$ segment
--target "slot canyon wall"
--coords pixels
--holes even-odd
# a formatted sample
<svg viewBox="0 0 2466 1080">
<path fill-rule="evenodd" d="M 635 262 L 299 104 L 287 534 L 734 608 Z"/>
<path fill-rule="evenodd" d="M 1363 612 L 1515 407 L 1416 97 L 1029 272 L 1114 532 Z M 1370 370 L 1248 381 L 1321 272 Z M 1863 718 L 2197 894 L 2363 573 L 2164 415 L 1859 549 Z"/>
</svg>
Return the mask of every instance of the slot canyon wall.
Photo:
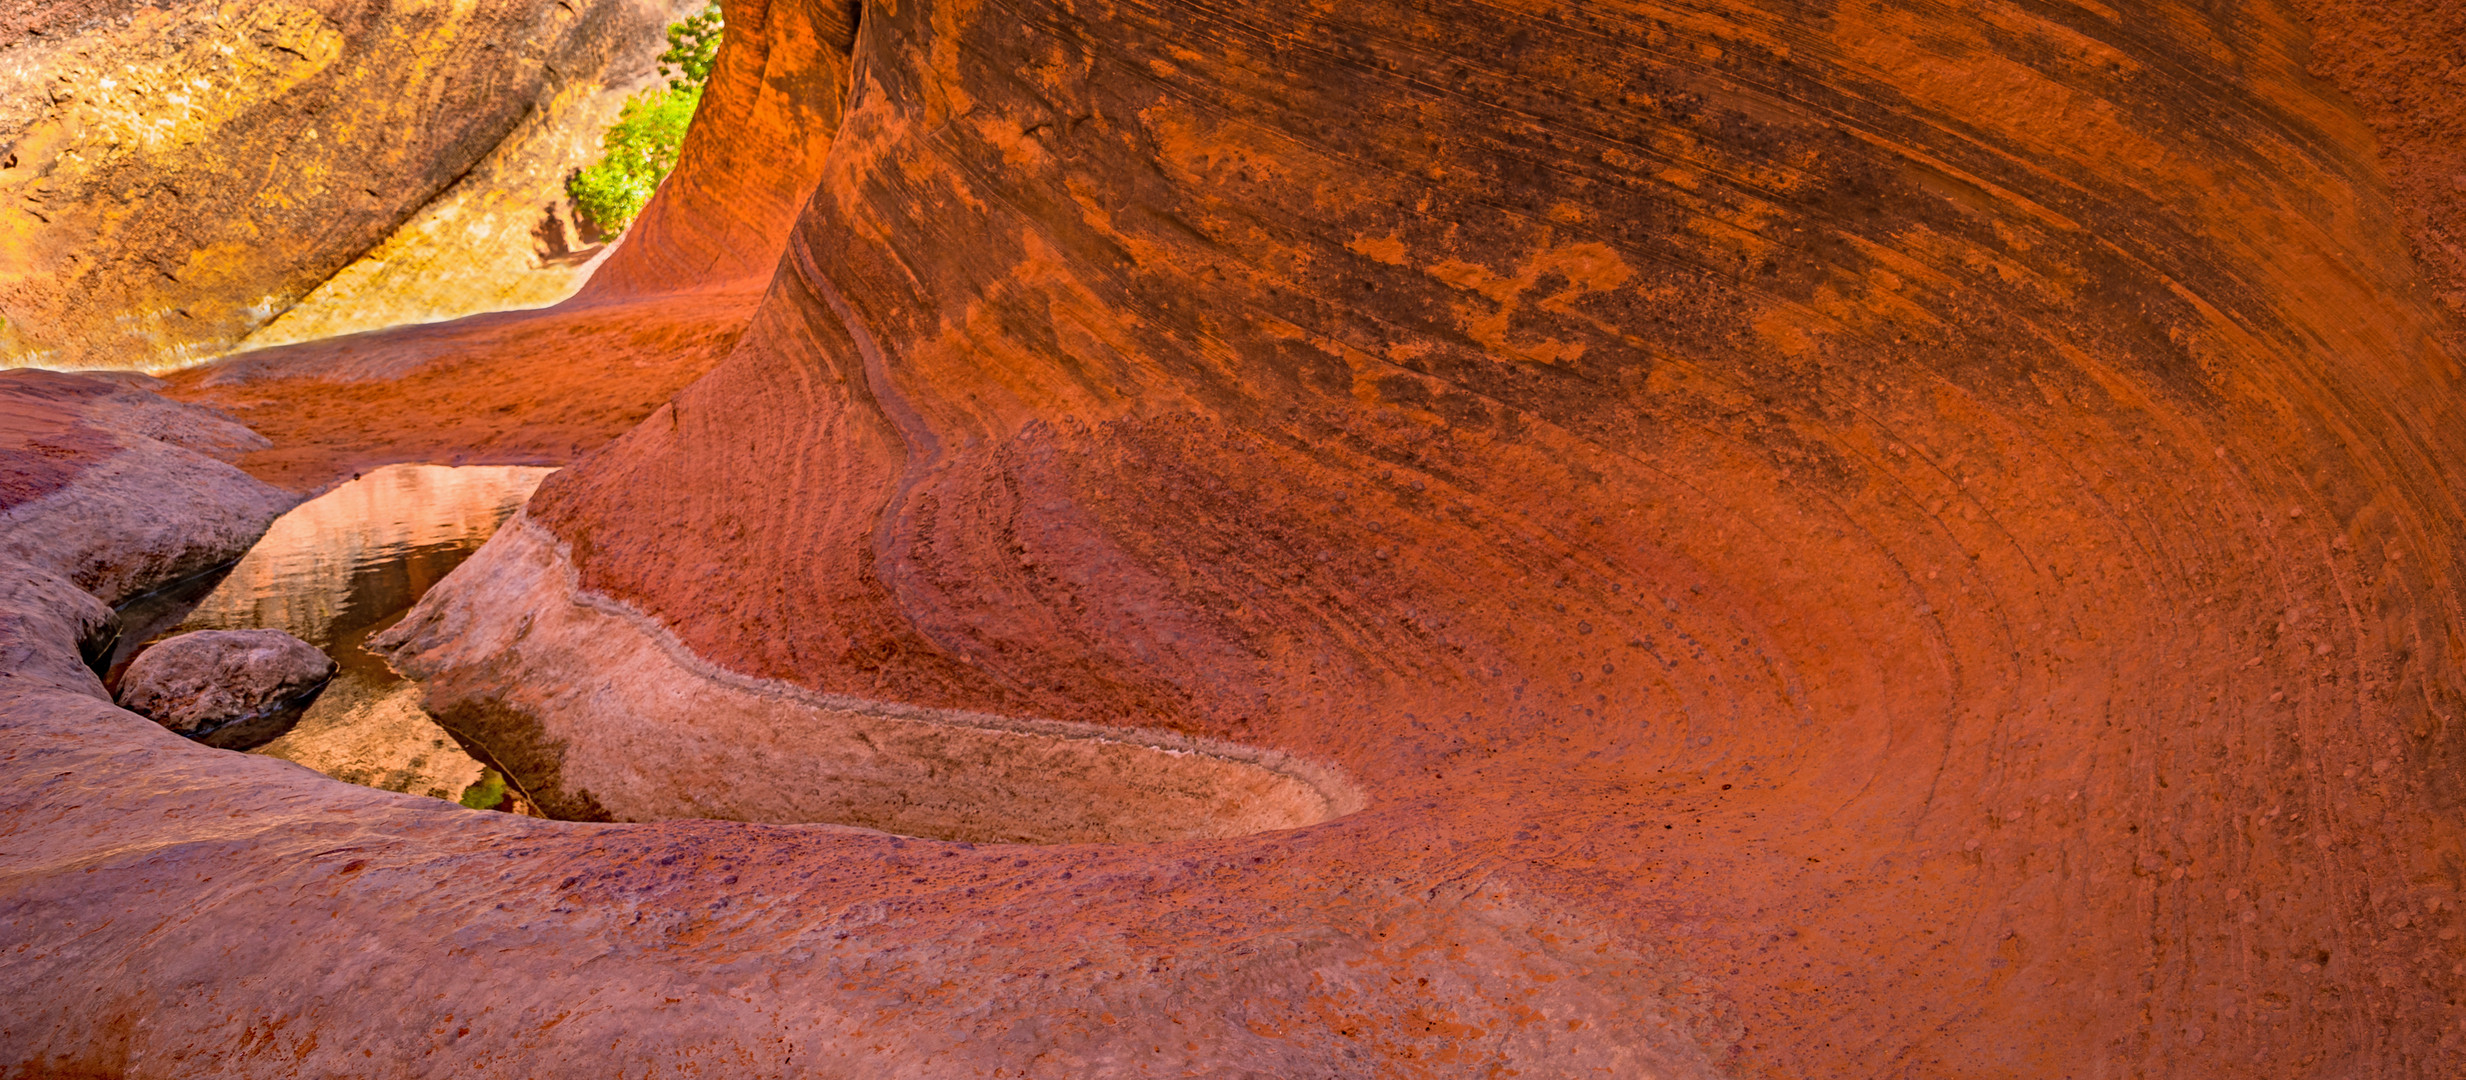
<svg viewBox="0 0 2466 1080">
<path fill-rule="evenodd" d="M 874 0 L 861 8 L 776 0 L 738 20 L 679 178 L 574 304 L 209 367 L 174 393 L 270 397 L 259 475 L 307 475 L 417 426 L 425 403 L 379 416 L 412 377 L 526 368 L 524 343 L 702 296 L 726 357 L 621 437 L 567 469 L 388 639 L 439 715 L 484 739 L 571 823 L 489 820 L 187 748 L 89 698 L 59 663 L 0 687 L 6 751 L 0 1048 L 31 1073 L 260 1075 L 459 1066 L 533 1075 L 1335 1075 L 2451 1077 L 2462 1067 L 2460 466 L 2453 145 L 2436 121 L 2466 40 L 2439 4 L 1784 0 L 1561 4 Z M 797 823 L 898 824 L 902 807 L 816 807 L 808 746 L 919 769 L 918 798 L 967 798 L 988 734 L 1107 731 L 1172 751 L 1245 752 L 1330 796 L 1287 820 L 1151 843 L 991 844 L 970 821 L 923 840 Z M 1071 784 L 1143 793 L 1135 753 L 1084 766 L 1049 755 Z M 0 611 L 74 609 L 47 578 L 8 579 Z M 57 642 L 74 628 L 13 615 L 0 634 Z M 1158 822 L 1070 826 L 1153 841 Z"/>
<path fill-rule="evenodd" d="M 597 159 L 600 135 L 629 92 L 653 83 L 665 26 L 701 0 L 494 0 L 449 4 L 368 0 L 12 0 L 0 4 L 0 365 L 164 369 L 239 349 L 504 308 L 552 304 L 577 288 L 596 249 L 579 235 L 562 187 L 568 172 Z"/>
<path fill-rule="evenodd" d="M 830 144 L 845 93 L 853 10 L 841 5 L 740 1 L 727 7 L 728 28 L 678 164 L 617 248 L 599 262 L 576 296 L 548 310 L 500 312 L 266 348 L 168 375 L 168 394 L 228 412 L 274 444 L 239 459 L 253 475 L 286 486 L 313 490 L 377 465 L 405 461 L 475 464 L 563 464 L 626 431 L 725 355 L 745 329 Z"/>
<path fill-rule="evenodd" d="M 611 449 L 548 483 L 530 515 L 569 548 L 582 588 L 633 605 L 717 667 L 862 699 L 1180 730 L 1333 759 L 1372 791 L 1371 809 L 1323 835 L 1350 859 L 1422 868 L 1436 837 L 1502 853 L 1492 878 L 1640 937 L 1694 924 L 1742 1027 L 1853 1048 L 1862 1030 L 1929 1031 L 1930 1069 L 1976 1059 L 2029 1076 L 2096 1045 L 2148 1069 L 2255 1066 L 2377 1014 L 2438 1030 L 2457 959 L 2429 935 L 2454 884 L 2456 368 L 2355 114 L 2305 70 L 2305 26 L 2283 6 L 1964 9 L 1851 3 L 1789 10 L 1253 8 L 1237 21 L 1177 5 L 878 5 L 867 10 L 847 117 L 770 297 L 735 355 Z M 537 640 L 433 664 L 446 707 L 518 706 L 572 799 L 590 801 L 572 757 L 607 717 L 556 715 L 573 656 Z M 659 747 L 674 786 L 710 789 L 748 767 L 692 769 L 700 745 L 773 740 L 769 728 L 696 713 Z M 530 619 L 536 597 L 492 599 L 484 560 L 435 605 L 439 617 Z M 1882 1071 L 1911 1048 L 1891 1038 L 1849 1070 Z"/>
</svg>

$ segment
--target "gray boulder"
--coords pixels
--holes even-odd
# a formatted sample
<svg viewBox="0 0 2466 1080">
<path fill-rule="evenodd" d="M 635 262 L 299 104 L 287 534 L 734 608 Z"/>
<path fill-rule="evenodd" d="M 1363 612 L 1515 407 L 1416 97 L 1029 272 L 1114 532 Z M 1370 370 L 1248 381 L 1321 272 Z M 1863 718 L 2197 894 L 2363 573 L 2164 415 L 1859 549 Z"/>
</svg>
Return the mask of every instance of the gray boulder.
<svg viewBox="0 0 2466 1080">
<path fill-rule="evenodd" d="M 288 732 L 333 676 L 337 665 L 317 648 L 281 630 L 202 630 L 167 639 L 142 652 L 127 668 L 118 691 L 118 704 L 198 742 L 225 749 L 245 750 Z"/>
</svg>

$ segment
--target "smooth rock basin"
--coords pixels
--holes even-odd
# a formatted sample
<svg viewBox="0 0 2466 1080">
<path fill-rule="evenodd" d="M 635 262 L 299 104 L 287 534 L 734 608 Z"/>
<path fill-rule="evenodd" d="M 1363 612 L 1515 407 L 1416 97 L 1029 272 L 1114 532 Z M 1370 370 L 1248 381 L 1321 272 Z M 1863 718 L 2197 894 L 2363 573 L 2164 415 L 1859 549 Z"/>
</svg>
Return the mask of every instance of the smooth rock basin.
<svg viewBox="0 0 2466 1080">
<path fill-rule="evenodd" d="M 447 466 L 407 464 L 373 470 L 289 511 L 228 571 L 141 597 L 123 607 L 123 665 L 151 642 L 188 630 L 282 629 L 324 650 L 340 667 L 334 680 L 292 730 L 251 752 L 290 760 L 351 783 L 450 800 L 481 784 L 485 767 L 421 709 L 419 686 L 404 680 L 363 647 L 369 636 L 393 624 L 434 584 L 480 547 L 552 469 L 517 466 Z M 506 808 L 524 809 L 518 791 Z"/>
<path fill-rule="evenodd" d="M 229 570 L 125 604 L 123 665 L 151 642 L 196 629 L 283 629 L 327 651 L 341 670 L 294 729 L 254 750 L 363 786 L 569 819 L 639 821 L 686 818 L 846 825 L 936 839 L 1022 843 L 1148 842 L 1237 835 L 1317 824 L 1360 806 L 1351 784 L 1324 767 L 1241 746 L 1154 731 L 957 712 L 812 694 L 789 685 L 737 677 L 700 662 L 660 628 L 618 603 L 577 590 L 545 535 L 521 521 L 490 542 L 551 470 L 531 467 L 394 465 L 365 474 L 288 512 Z M 461 683 L 446 687 L 439 720 L 422 699 L 436 690 L 398 675 L 375 642 L 487 543 L 487 553 L 439 597 L 516 590 L 515 623 L 416 614 L 390 644 L 414 643 L 403 669 L 417 677 L 437 655 L 494 655 L 504 682 L 477 695 Z M 753 746 L 709 737 L 715 726 L 752 724 L 768 734 Z M 626 678 L 575 684 L 574 671 L 626 672 Z M 610 734 L 594 739 L 561 734 L 586 719 Z"/>
<path fill-rule="evenodd" d="M 1334 767 L 1262 749 L 1156 730 L 976 713 L 828 694 L 726 671 L 697 658 L 664 627 L 620 602 L 582 590 L 554 536 L 518 515 L 455 575 L 371 645 L 420 680 L 450 666 L 454 675 L 426 683 L 427 703 L 456 734 L 499 763 L 552 818 L 642 821 L 681 818 L 847 825 L 933 839 L 1029 844 L 1134 843 L 1227 837 L 1314 825 L 1360 809 L 1364 797 Z"/>
</svg>

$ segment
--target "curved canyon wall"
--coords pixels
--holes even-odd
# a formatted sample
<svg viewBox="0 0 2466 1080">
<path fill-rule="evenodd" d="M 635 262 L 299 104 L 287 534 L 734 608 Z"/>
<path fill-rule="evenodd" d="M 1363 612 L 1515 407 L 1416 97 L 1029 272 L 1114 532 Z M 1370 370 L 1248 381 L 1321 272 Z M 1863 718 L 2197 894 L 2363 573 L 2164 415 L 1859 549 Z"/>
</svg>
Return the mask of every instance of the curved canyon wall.
<svg viewBox="0 0 2466 1080">
<path fill-rule="evenodd" d="M 180 366 L 249 343 L 262 345 L 561 299 L 579 284 L 590 256 L 561 210 L 565 173 L 595 158 L 600 131 L 628 91 L 650 81 L 664 26 L 696 0 L 488 1 L 448 4 L 369 0 L 248 0 L 244 3 L 14 0 L 0 6 L 0 365 L 119 368 Z"/>
<path fill-rule="evenodd" d="M 700 109 L 680 151 L 679 162 L 618 249 L 585 287 L 581 299 L 586 303 L 689 290 L 757 290 L 766 284 L 831 145 L 847 91 L 858 4 L 788 0 L 739 0 L 726 8 L 727 27 Z"/>
<path fill-rule="evenodd" d="M 727 7 L 728 27 L 677 168 L 578 295 L 548 310 L 500 312 L 261 349 L 169 375 L 168 394 L 224 409 L 276 443 L 241 460 L 243 468 L 276 483 L 311 489 L 377 465 L 399 462 L 562 464 L 632 427 L 731 350 L 750 318 L 829 147 L 847 82 L 852 9 L 837 3 L 770 3 L 748 0 Z"/>
<path fill-rule="evenodd" d="M 548 482 L 529 514 L 567 544 L 582 587 L 646 613 L 718 668 L 878 702 L 1172 729 L 1335 762 L 1369 790 L 1369 810 L 1293 843 L 1433 875 L 1432 844 L 1471 852 L 1456 865 L 1622 940 L 1655 939 L 1712 972 L 1723 1012 L 1692 1031 L 1744 1073 L 2046 1075 L 2078 1062 L 2171 1075 L 2436 1074 L 2454 986 L 2458 769 L 2458 374 L 2358 113 L 2306 70 L 2308 29 L 2283 3 L 1953 7 L 1925 4 L 1251 5 L 1239 17 L 1167 2 L 1086 8 L 1029 1 L 868 5 L 845 117 L 772 292 L 735 355 L 608 451 Z M 686 716 L 655 754 L 678 784 L 723 782 L 707 744 L 764 745 L 760 723 Z M 432 666 L 475 701 L 558 674 L 510 656 Z M 545 731 L 592 729 L 568 698 L 523 704 Z M 480 579 L 434 617 L 485 618 L 493 595 Z M 1234 886 L 1255 911 L 1282 885 Z"/>
<path fill-rule="evenodd" d="M 797 5 L 795 49 L 730 40 L 722 63 L 772 111 L 707 108 L 687 163 L 594 289 L 617 301 L 762 265 L 759 224 L 801 206 L 776 274 L 726 360 L 612 445 L 566 470 L 391 638 L 438 712 L 486 729 L 545 805 L 642 823 L 498 821 L 192 748 L 96 700 L 73 664 L 74 590 L 39 573 L 0 574 L 0 642 L 31 676 L 0 683 L 1 931 L 0 1050 L 32 1071 L 181 1075 L 462 1068 L 518 1075 L 840 1072 L 884 1076 L 1334 1075 L 2451 1077 L 2461 1071 L 2460 684 L 2460 373 L 2433 248 L 2454 205 L 2424 195 L 2442 144 L 2403 107 L 2437 52 L 2437 4 L 2363 11 L 2340 0 L 1954 5 L 1915 0 L 1359 4 L 882 0 Z M 1341 800 L 1262 785 L 1250 834 L 1177 820 L 1065 822 L 1041 838 L 1160 841 L 997 845 L 965 783 L 1018 762 L 964 732 L 1135 733 L 1147 750 L 1233 748 Z M 290 351 L 214 377 L 387 437 L 422 417 L 443 337 L 400 334 L 359 355 Z M 837 806 L 809 791 L 820 754 L 919 774 L 911 806 Z M 648 306 L 586 303 L 452 330 L 497 353 Z M 1173 787 L 1173 774 L 1045 743 L 1071 791 Z M 305 423 L 267 434 L 312 456 L 343 435 Z M 474 379 L 450 403 L 558 394 Z M 821 169 L 812 191 L 751 170 L 786 160 Z M 776 63 L 824 69 L 770 97 Z M 319 356 L 349 391 L 303 389 Z"/>
</svg>

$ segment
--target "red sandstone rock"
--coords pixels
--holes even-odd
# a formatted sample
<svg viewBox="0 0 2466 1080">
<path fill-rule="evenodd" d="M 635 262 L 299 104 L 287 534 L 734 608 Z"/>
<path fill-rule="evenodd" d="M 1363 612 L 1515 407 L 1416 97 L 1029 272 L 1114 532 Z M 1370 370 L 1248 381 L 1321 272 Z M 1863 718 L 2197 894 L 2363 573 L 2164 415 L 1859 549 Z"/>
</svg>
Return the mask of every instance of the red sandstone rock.
<svg viewBox="0 0 2466 1080">
<path fill-rule="evenodd" d="M 506 1074 L 1337 1075 L 2445 1077 L 2458 1074 L 2460 737 L 2460 372 L 2363 114 L 2305 69 L 2309 30 L 2285 4 L 1687 6 L 962 4 L 867 4 L 842 123 L 762 310 L 726 362 L 616 443 L 567 471 L 401 635 L 443 709 L 497 709 L 547 780 L 622 736 L 636 791 L 793 791 L 789 710 L 664 710 L 647 687 L 718 700 L 749 685 L 874 714 L 1144 728 L 1323 764 L 1362 792 L 1362 809 L 1298 830 L 1147 844 L 974 846 L 806 825 L 524 822 L 433 809 L 186 747 L 82 692 L 56 584 L 0 581 L 0 638 L 39 678 L 0 681 L 0 847 L 1 1048 L 32 1071 L 278 1075 L 453 1067 Z M 656 647 L 604 649 L 591 614 L 619 614 Z M 213 937 L 281 926 L 243 953 Z"/>
<path fill-rule="evenodd" d="M 106 375 L 17 370 L 0 373 L 0 555 L 59 574 L 108 602 L 118 603 L 154 586 L 236 559 L 296 497 L 247 476 L 225 460 L 266 448 L 266 440 L 217 411 L 171 401 L 152 392 L 159 381 L 131 373 Z"/>
</svg>

